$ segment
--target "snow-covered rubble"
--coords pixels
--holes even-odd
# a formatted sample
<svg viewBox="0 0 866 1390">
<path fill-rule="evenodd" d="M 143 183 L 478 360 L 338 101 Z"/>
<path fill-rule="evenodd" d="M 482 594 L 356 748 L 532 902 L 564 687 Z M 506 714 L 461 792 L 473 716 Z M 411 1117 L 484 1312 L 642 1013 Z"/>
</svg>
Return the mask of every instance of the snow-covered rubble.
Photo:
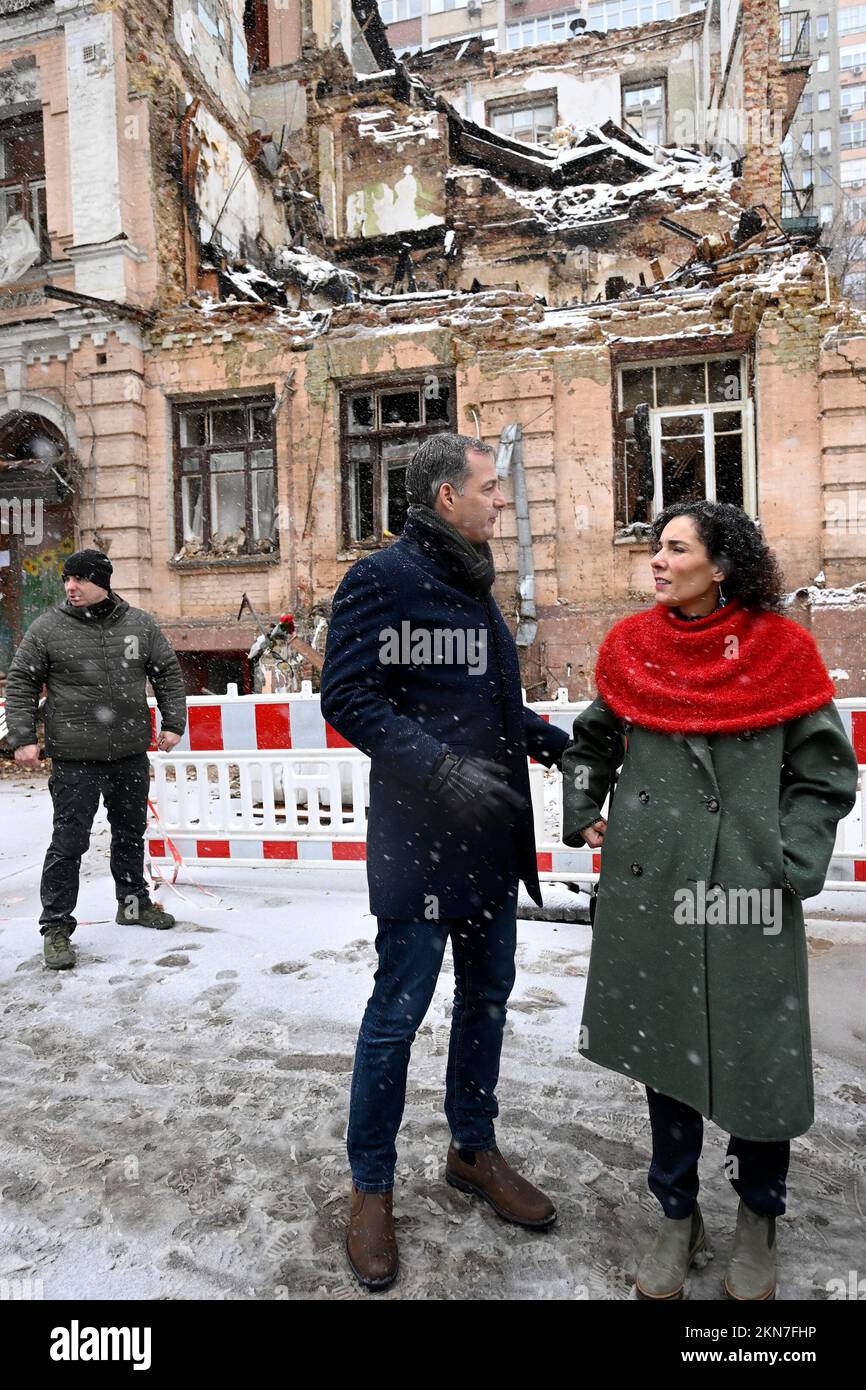
<svg viewBox="0 0 866 1390">
<path fill-rule="evenodd" d="M 425 110 L 412 111 L 401 121 L 390 108 L 351 110 L 347 115 L 357 124 L 359 136 L 370 139 L 377 144 L 389 144 L 412 140 L 431 140 L 439 138 L 439 115 L 437 111 Z"/>
<path fill-rule="evenodd" d="M 721 170 L 715 161 L 702 156 L 698 163 L 667 159 L 661 164 L 651 163 L 646 172 L 625 183 L 615 184 L 595 180 L 572 184 L 562 188 L 541 187 L 532 189 L 518 187 L 493 174 L 489 175 L 504 195 L 532 214 L 539 222 L 558 230 L 628 219 L 637 199 L 662 198 L 675 203 L 688 202 L 695 195 L 710 193 L 723 202 L 729 200 L 731 174 Z M 464 165 L 449 169 L 449 177 L 456 179 L 478 175 L 477 168 Z M 634 152 L 625 149 L 624 153 L 634 156 Z"/>
<path fill-rule="evenodd" d="M 820 587 L 816 585 L 804 586 L 785 595 L 785 604 L 789 606 L 799 600 L 814 608 L 826 607 L 831 608 L 866 608 L 866 580 L 847 587 L 837 588 Z"/>
</svg>

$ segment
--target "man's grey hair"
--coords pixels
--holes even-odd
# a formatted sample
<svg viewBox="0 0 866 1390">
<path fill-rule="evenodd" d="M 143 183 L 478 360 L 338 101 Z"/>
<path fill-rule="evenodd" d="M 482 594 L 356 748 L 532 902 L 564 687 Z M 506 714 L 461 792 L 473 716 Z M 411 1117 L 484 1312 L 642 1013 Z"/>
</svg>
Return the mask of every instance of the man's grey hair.
<svg viewBox="0 0 866 1390">
<path fill-rule="evenodd" d="M 412 505 L 424 505 L 434 508 L 440 488 L 444 482 L 452 483 L 458 493 L 462 493 L 469 471 L 466 456 L 468 451 L 491 454 L 495 452 L 490 445 L 479 439 L 448 433 L 440 433 L 428 438 L 414 453 L 407 469 L 406 478 L 406 500 Z"/>
</svg>

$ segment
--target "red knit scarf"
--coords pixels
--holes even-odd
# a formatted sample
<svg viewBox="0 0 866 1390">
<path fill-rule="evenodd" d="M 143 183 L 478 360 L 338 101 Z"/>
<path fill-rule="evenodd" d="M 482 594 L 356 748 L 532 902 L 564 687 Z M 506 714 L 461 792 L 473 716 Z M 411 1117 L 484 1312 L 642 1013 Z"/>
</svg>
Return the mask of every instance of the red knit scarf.
<svg viewBox="0 0 866 1390">
<path fill-rule="evenodd" d="M 659 602 L 616 623 L 602 642 L 596 668 L 597 690 L 616 715 L 639 725 L 667 733 L 728 733 L 780 724 L 818 709 L 834 698 L 834 687 L 812 636 L 793 620 L 776 613 L 749 609 L 734 599 L 704 618 L 687 620 Z"/>
</svg>

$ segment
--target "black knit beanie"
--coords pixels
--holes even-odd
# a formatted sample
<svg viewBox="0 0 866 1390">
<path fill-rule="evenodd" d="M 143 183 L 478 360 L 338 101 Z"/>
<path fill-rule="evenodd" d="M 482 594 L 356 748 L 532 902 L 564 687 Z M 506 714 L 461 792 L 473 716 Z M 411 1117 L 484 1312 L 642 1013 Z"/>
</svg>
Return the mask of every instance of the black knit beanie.
<svg viewBox="0 0 866 1390">
<path fill-rule="evenodd" d="M 62 574 L 63 580 L 72 577 L 88 580 L 106 590 L 110 590 L 110 579 L 113 569 L 108 556 L 94 549 L 83 549 L 67 557 L 63 565 Z"/>
</svg>

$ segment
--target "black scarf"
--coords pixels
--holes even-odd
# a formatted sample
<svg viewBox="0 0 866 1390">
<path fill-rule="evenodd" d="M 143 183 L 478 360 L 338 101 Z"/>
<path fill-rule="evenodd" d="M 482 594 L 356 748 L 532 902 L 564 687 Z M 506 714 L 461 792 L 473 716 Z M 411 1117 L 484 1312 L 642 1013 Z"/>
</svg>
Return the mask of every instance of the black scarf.
<svg viewBox="0 0 866 1390">
<path fill-rule="evenodd" d="M 433 509 L 423 505 L 413 505 L 409 507 L 403 535 L 415 540 L 429 553 L 443 560 L 462 582 L 478 597 L 486 598 L 495 579 L 495 567 L 489 543 L 474 544 L 465 539 L 458 530 Z"/>
</svg>

